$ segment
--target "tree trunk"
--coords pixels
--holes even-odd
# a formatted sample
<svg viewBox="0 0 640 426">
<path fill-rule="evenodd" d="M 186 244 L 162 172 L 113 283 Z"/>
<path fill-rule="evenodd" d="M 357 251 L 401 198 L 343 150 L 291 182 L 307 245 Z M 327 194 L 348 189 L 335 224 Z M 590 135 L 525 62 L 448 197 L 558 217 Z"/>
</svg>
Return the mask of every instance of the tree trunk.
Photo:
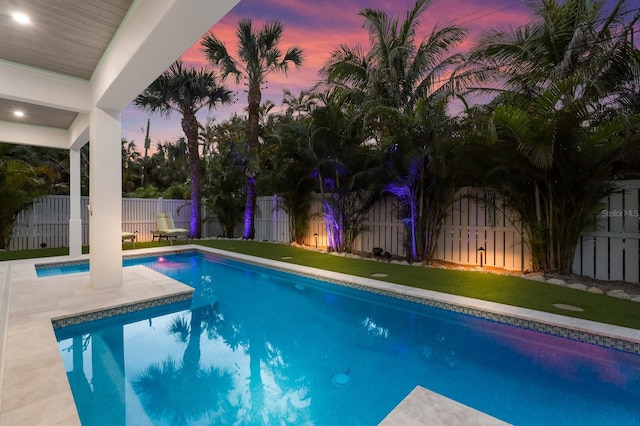
<svg viewBox="0 0 640 426">
<path fill-rule="evenodd" d="M 248 121 L 247 144 L 247 155 L 250 161 L 255 161 L 255 157 L 259 141 L 259 108 L 261 99 L 260 82 L 254 82 L 250 81 L 249 85 L 248 100 Z M 243 238 L 248 239 L 255 239 L 255 227 L 254 223 L 255 213 L 256 194 L 255 177 L 255 170 L 252 171 L 247 171 L 246 186 L 247 195 L 245 207 L 244 219 L 245 221 Z"/>
<path fill-rule="evenodd" d="M 244 215 L 244 224 L 243 239 L 252 240 L 255 238 L 255 223 L 254 221 L 255 217 L 256 193 L 255 176 L 246 175 L 246 199 Z"/>
<path fill-rule="evenodd" d="M 191 111 L 183 111 L 183 117 L 181 122 L 183 130 L 187 139 L 189 160 L 189 165 L 191 184 L 191 199 L 190 232 L 191 238 L 200 238 L 202 226 L 201 221 L 201 199 L 200 192 L 201 170 L 200 159 L 198 145 L 198 123 L 195 114 Z"/>
</svg>

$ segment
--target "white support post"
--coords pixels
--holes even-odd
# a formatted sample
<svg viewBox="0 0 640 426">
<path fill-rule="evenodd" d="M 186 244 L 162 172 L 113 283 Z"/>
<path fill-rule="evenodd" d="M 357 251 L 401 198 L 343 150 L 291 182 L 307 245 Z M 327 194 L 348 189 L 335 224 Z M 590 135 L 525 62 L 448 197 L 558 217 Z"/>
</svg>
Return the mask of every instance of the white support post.
<svg viewBox="0 0 640 426">
<path fill-rule="evenodd" d="M 98 107 L 94 107 L 90 115 L 90 202 L 89 206 L 90 244 L 90 281 L 93 288 L 117 287 L 122 285 L 122 261 L 121 226 L 122 214 L 121 130 L 120 111 L 106 111 Z"/>
<path fill-rule="evenodd" d="M 69 253 L 70 257 L 79 257 L 82 253 L 82 231 L 81 208 L 81 178 L 80 151 L 71 148 L 70 153 L 70 209 L 69 232 Z"/>
</svg>

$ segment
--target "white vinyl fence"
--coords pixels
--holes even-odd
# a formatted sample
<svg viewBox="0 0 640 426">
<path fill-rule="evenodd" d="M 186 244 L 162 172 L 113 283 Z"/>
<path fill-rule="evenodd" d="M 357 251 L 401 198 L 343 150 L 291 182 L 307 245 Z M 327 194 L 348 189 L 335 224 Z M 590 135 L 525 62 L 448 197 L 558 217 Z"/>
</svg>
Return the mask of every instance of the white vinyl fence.
<svg viewBox="0 0 640 426">
<path fill-rule="evenodd" d="M 389 252 L 396 255 L 404 255 L 404 229 L 395 212 L 395 203 L 392 197 L 381 199 L 368 213 L 365 222 L 369 230 L 357 237 L 354 244 L 354 251 L 370 252 L 375 247 L 380 247 Z M 284 210 L 278 207 L 278 198 L 274 197 L 258 197 L 257 203 L 258 209 L 256 216 L 256 239 L 281 242 L 291 242 L 288 216 Z M 311 205 L 311 212 L 312 218 L 303 243 L 310 246 L 327 247 L 327 242 L 326 224 L 323 215 L 323 206 L 320 196 L 316 196 Z M 241 228 L 237 227 L 236 237 L 241 235 Z"/>
<path fill-rule="evenodd" d="M 639 205 L 640 191 L 640 180 L 629 180 L 621 183 L 618 190 L 605 199 L 601 210 L 597 216 L 594 231 L 583 235 L 577 247 L 573 265 L 573 272 L 603 280 L 620 280 L 636 283 L 640 283 L 640 209 Z"/>
<path fill-rule="evenodd" d="M 514 217 L 508 214 L 501 200 L 492 193 L 477 188 L 464 188 L 455 193 L 452 197 L 448 215 L 443 224 L 438 240 L 436 255 L 437 259 L 465 265 L 480 265 L 493 266 L 509 270 L 518 271 L 531 269 L 530 254 L 528 248 L 523 241 L 522 233 Z"/>
<path fill-rule="evenodd" d="M 19 214 L 13 228 L 9 250 L 15 250 L 30 249 L 42 247 L 63 247 L 68 246 L 70 209 L 70 198 L 66 196 L 47 196 L 37 200 L 29 207 Z M 122 212 L 123 218 L 122 231 L 138 232 L 137 241 L 150 241 L 155 227 L 154 213 L 171 212 L 177 227 L 188 229 L 190 216 L 189 200 L 137 199 L 122 198 Z M 81 197 L 82 245 L 89 245 L 89 238 L 88 209 L 89 197 Z"/>
<path fill-rule="evenodd" d="M 465 265 L 480 265 L 482 255 L 482 264 L 515 271 L 531 269 L 530 254 L 515 220 L 504 209 L 499 199 L 491 199 L 495 196 L 481 189 L 463 188 L 454 195 L 439 237 L 436 254 L 437 259 Z M 640 179 L 622 183 L 620 189 L 605 200 L 594 231 L 582 236 L 577 248 L 573 269 L 574 273 L 607 280 L 622 280 L 636 283 L 640 282 L 640 214 L 638 204 L 640 196 Z M 49 196 L 38 200 L 34 205 L 19 214 L 13 233 L 10 250 L 36 248 L 45 243 L 48 247 L 68 246 L 69 197 L 63 196 Z M 370 210 L 365 221 L 368 231 L 362 233 L 355 241 L 354 251 L 370 252 L 375 247 L 380 247 L 394 255 L 405 256 L 404 227 L 397 217 L 395 201 L 392 197 L 384 197 Z M 154 199 L 123 199 L 123 231 L 138 232 L 138 241 L 151 241 L 154 226 L 153 212 L 171 212 L 178 227 L 189 228 L 189 201 Z M 263 196 L 257 198 L 256 227 L 256 240 L 290 242 L 289 222 L 286 212 L 278 207 L 278 198 L 274 196 Z M 326 227 L 322 213 L 322 200 L 317 196 L 311 207 L 312 219 L 303 243 L 310 246 L 327 247 Z M 204 211 L 203 237 L 219 237 L 223 232 L 215 217 Z M 83 244 L 88 244 L 87 197 L 82 197 Z M 238 223 L 235 236 L 242 237 L 242 224 Z"/>
<path fill-rule="evenodd" d="M 9 250 L 20 250 L 44 247 L 65 247 L 69 245 L 70 198 L 66 196 L 48 196 L 36 200 L 33 204 L 19 213 L 12 231 L 12 238 L 9 245 Z M 84 245 L 88 245 L 88 197 L 81 197 L 82 232 Z"/>
</svg>

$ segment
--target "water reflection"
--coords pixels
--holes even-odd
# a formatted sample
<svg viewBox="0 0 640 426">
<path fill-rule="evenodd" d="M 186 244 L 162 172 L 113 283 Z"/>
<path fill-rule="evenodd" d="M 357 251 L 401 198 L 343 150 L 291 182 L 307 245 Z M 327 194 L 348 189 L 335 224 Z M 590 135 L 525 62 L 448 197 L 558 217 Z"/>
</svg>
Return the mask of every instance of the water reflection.
<svg viewBox="0 0 640 426">
<path fill-rule="evenodd" d="M 170 357 L 162 361 L 154 363 L 133 379 L 133 388 L 140 396 L 146 411 L 152 418 L 165 420 L 174 425 L 186 425 L 204 418 L 223 416 L 230 411 L 231 406 L 225 397 L 233 386 L 232 375 L 227 371 L 201 365 L 201 340 L 203 328 L 208 329 L 214 328 L 219 319 L 216 309 L 218 303 L 192 310 L 188 323 L 184 315 L 176 315 L 167 331 L 176 337 L 178 342 L 186 347 L 181 362 Z"/>
</svg>

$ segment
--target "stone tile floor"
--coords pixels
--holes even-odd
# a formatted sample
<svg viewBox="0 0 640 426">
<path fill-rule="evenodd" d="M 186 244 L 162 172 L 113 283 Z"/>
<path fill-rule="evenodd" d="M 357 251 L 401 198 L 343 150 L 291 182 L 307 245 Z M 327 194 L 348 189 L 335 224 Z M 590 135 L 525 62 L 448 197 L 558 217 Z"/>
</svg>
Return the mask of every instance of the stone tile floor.
<svg viewBox="0 0 640 426">
<path fill-rule="evenodd" d="M 503 426 L 509 424 L 491 416 L 421 387 L 417 386 L 379 425 L 384 426 L 415 426 L 440 425 L 444 426 L 457 425 L 492 426 Z"/>
</svg>

